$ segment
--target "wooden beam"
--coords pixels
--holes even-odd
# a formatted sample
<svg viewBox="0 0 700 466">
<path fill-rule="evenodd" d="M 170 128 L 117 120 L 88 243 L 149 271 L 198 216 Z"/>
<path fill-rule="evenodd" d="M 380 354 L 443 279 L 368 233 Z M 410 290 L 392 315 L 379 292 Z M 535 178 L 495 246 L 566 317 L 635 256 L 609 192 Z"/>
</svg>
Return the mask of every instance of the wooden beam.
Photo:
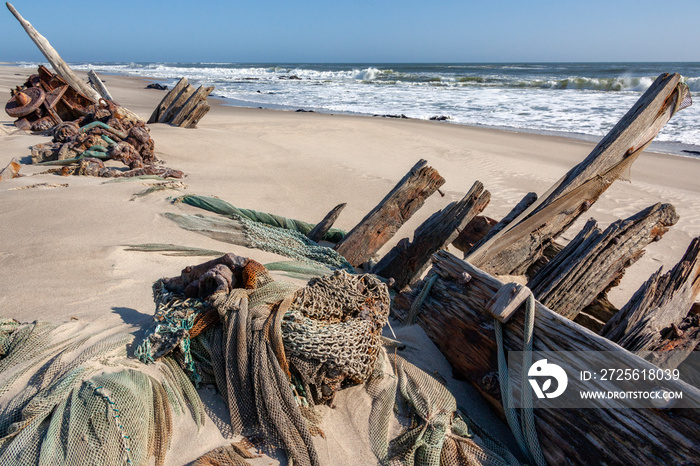
<svg viewBox="0 0 700 466">
<path fill-rule="evenodd" d="M 319 241 L 325 236 L 328 231 L 333 225 L 342 211 L 346 207 L 347 203 L 341 203 L 335 207 L 325 216 L 321 222 L 317 223 L 307 235 L 308 238 L 315 242 Z"/>
<path fill-rule="evenodd" d="M 629 170 L 632 164 L 676 111 L 690 105 L 688 86 L 681 82 L 681 76 L 677 74 L 664 74 L 659 77 L 630 110 L 586 158 L 505 228 L 483 243 L 468 256 L 469 262 L 492 274 L 524 274 L 543 249 L 569 227 L 581 214 L 587 210 L 618 177 Z"/>
<path fill-rule="evenodd" d="M 689 458 L 700 458 L 700 443 L 696 440 L 700 426 L 700 411 L 693 409 L 562 409 L 534 409 L 536 433 L 548 464 L 590 464 L 592 457 L 597 463 L 615 465 L 642 464 L 683 464 Z M 418 323 L 450 362 L 456 375 L 470 381 L 497 410 L 502 410 L 498 380 L 497 348 L 492 316 L 486 307 L 503 285 L 498 279 L 444 251 L 439 251 L 433 258 L 434 265 L 426 280 L 438 275 L 418 315 Z M 537 302 L 535 311 L 533 351 L 616 351 L 626 367 L 654 369 L 652 364 L 559 315 Z M 503 328 L 505 351 L 523 351 L 524 312 L 516 312 Z M 400 316 L 404 315 L 421 289 L 417 288 L 410 293 L 401 293 L 394 300 L 393 309 Z M 680 381 L 672 383 L 674 390 L 683 390 L 684 399 L 700 400 L 700 390 Z M 569 376 L 569 386 L 575 390 L 582 386 L 579 380 Z M 472 278 L 468 281 L 463 280 L 465 274 Z"/>
<path fill-rule="evenodd" d="M 214 90 L 213 86 L 206 87 L 200 86 L 188 99 L 182 107 L 175 113 L 169 123 L 176 126 L 182 126 L 182 124 L 193 111 L 197 105 L 203 100 L 206 100 L 207 96 Z"/>
<path fill-rule="evenodd" d="M 644 355 L 645 359 L 664 369 L 673 369 L 678 367 L 693 351 L 697 351 L 700 346 L 700 316 L 695 315 L 690 317 L 690 315 L 677 325 L 672 323 L 672 328 L 665 332 L 661 339 L 650 345 L 648 349 L 649 353 Z"/>
<path fill-rule="evenodd" d="M 602 335 L 629 350 L 635 352 L 647 351 L 658 345 L 665 333 L 673 324 L 678 325 L 688 314 L 700 292 L 700 236 L 692 241 L 681 260 L 671 271 L 661 276 L 661 268 L 637 290 L 630 300 L 606 325 L 601 331 Z"/>
<path fill-rule="evenodd" d="M 110 93 L 104 84 L 104 83 L 99 77 L 94 70 L 89 70 L 87 74 L 90 81 L 102 98 L 109 101 L 114 101 Z"/>
<path fill-rule="evenodd" d="M 407 237 L 401 241 L 377 263 L 371 272 L 382 277 L 395 279 L 395 286 L 398 290 L 418 279 L 429 266 L 430 257 L 437 251 L 445 248 L 454 241 L 467 224 L 478 214 L 482 212 L 490 201 L 490 193 L 484 189 L 483 184 L 477 180 L 461 201 L 452 203 L 429 218 L 415 230 L 413 242 L 409 242 Z"/>
<path fill-rule="evenodd" d="M 159 123 L 169 123 L 172 119 L 175 114 L 183 107 L 192 94 L 194 94 L 196 90 L 191 84 L 186 85 L 171 103 L 160 116 L 158 120 Z"/>
<path fill-rule="evenodd" d="M 480 246 L 490 240 L 494 236 L 509 225 L 527 209 L 538 200 L 537 194 L 533 192 L 529 192 L 516 204 L 506 216 L 502 219 L 488 232 L 486 236 L 472 246 L 470 251 L 474 251 L 478 250 Z"/>
<path fill-rule="evenodd" d="M 675 224 L 679 218 L 672 204 L 655 204 L 625 220 L 619 220 L 613 223 L 604 231 L 599 229 L 595 220 L 591 218 L 579 234 L 558 254 L 536 274 L 528 284 L 536 298 L 544 305 L 563 316 L 572 320 L 603 291 L 624 272 L 626 268 L 640 258 L 645 247 L 652 242 L 660 239 L 670 226 Z"/>
<path fill-rule="evenodd" d="M 189 83 L 187 79 L 183 77 L 178 82 L 164 97 L 159 104 L 154 110 L 147 122 L 149 124 L 158 122 L 160 118 L 168 108 L 178 96 L 185 88 L 189 86 Z"/>
<path fill-rule="evenodd" d="M 368 261 L 385 243 L 391 239 L 398 230 L 424 203 L 426 198 L 435 192 L 445 181 L 435 169 L 428 166 L 426 160 L 420 160 L 398 183 L 389 193 L 373 210 L 368 213 L 360 223 L 353 228 L 337 246 L 337 251 L 347 259 L 352 265 L 357 267 Z"/>
<path fill-rule="evenodd" d="M 50 44 L 48 40 L 42 35 L 26 20 L 22 17 L 12 4 L 7 1 L 6 6 L 20 23 L 26 32 L 57 73 L 73 88 L 94 102 L 97 102 L 100 98 L 99 93 L 78 77 Z"/>
<path fill-rule="evenodd" d="M 196 128 L 197 124 L 201 119 L 211 108 L 207 101 L 204 100 L 199 102 L 192 112 L 186 118 L 181 125 L 181 127 L 188 128 Z"/>
</svg>

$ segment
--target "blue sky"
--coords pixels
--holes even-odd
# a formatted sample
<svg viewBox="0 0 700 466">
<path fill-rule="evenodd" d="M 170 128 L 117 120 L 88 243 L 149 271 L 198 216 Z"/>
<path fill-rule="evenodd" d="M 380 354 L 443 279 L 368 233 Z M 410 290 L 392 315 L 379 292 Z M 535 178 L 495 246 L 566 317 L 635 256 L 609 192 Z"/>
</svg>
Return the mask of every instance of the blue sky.
<svg viewBox="0 0 700 466">
<path fill-rule="evenodd" d="M 491 0 L 389 1 L 295 0 L 197 1 L 124 1 L 118 2 L 70 0 L 60 2 L 16 0 L 13 4 L 52 44 L 68 62 L 98 61 L 267 62 L 517 62 L 598 61 L 700 61 L 700 0 L 677 0 L 673 2 L 576 0 L 572 1 Z M 39 61 L 44 59 L 7 8 L 0 8 L 0 61 Z"/>
</svg>

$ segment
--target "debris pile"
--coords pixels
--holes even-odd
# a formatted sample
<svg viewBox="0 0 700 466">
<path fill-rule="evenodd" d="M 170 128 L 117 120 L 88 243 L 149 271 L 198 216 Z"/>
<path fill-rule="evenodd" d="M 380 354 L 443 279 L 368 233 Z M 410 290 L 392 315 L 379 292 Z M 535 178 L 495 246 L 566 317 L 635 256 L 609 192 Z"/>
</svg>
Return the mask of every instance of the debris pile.
<svg viewBox="0 0 700 466">
<path fill-rule="evenodd" d="M 30 76 L 24 84 L 11 91 L 11 99 L 7 102 L 5 109 L 7 114 L 17 119 L 14 123 L 18 128 L 28 131 L 46 131 L 63 122 L 77 119 L 84 115 L 84 109 L 93 103 L 90 99 L 74 89 L 61 77 L 52 73 L 42 65 L 38 69 L 38 73 Z"/>
<path fill-rule="evenodd" d="M 111 100 L 100 99 L 95 103 L 69 85 L 59 76 L 40 65 L 38 73 L 30 76 L 23 86 L 17 86 L 6 106 L 6 112 L 11 116 L 18 118 L 14 123 L 18 128 L 33 131 L 52 131 L 53 141 L 36 145 L 31 148 L 32 163 L 64 166 L 61 175 L 75 174 L 105 177 L 126 177 L 144 175 L 156 175 L 164 177 L 181 178 L 185 175 L 180 171 L 160 166 L 154 152 L 154 142 L 150 136 L 150 130 L 139 117 Z M 126 171 L 105 166 L 103 160 L 115 160 L 123 163 L 130 169 Z"/>
</svg>

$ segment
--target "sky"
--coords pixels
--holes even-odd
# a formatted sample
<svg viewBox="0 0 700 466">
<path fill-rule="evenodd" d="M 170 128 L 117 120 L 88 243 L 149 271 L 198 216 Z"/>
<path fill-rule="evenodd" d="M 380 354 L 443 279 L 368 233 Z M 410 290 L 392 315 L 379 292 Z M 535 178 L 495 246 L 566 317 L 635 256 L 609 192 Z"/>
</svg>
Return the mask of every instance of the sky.
<svg viewBox="0 0 700 466">
<path fill-rule="evenodd" d="M 342 0 L 150 1 L 124 1 L 116 2 L 72 0 L 14 0 L 13 5 L 57 50 L 67 62 L 131 62 L 352 63 L 493 62 L 577 62 L 700 61 L 700 0 L 676 0 L 672 2 L 597 0 L 555 1 L 533 0 L 444 0 L 434 1 Z M 0 62 L 45 61 L 18 22 L 6 8 L 0 8 Z"/>
</svg>

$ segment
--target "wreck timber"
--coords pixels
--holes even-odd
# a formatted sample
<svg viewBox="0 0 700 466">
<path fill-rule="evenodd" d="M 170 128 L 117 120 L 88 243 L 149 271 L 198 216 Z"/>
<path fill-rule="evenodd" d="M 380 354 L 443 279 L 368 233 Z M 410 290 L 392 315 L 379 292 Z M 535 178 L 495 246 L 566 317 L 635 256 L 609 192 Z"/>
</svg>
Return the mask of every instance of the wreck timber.
<svg viewBox="0 0 700 466">
<path fill-rule="evenodd" d="M 212 86 L 201 86 L 197 89 L 189 83 L 186 78 L 181 78 L 174 88 L 167 93 L 159 104 L 154 110 L 147 123 L 168 123 L 177 126 L 188 128 L 195 128 L 197 124 L 206 113 L 210 110 L 210 105 L 205 101 L 214 89 Z"/>
<path fill-rule="evenodd" d="M 93 86 L 103 99 L 107 100 L 112 101 L 114 100 L 110 93 L 99 76 L 93 70 L 89 70 L 87 73 L 89 79 Z"/>
<path fill-rule="evenodd" d="M 599 229 L 595 220 L 591 219 L 571 242 L 545 266 L 538 272 L 528 284 L 537 300 L 552 310 L 567 318 L 573 319 L 600 294 L 607 290 L 612 283 L 623 274 L 625 269 L 641 257 L 646 246 L 654 241 L 658 241 L 668 228 L 676 223 L 679 218 L 673 206 L 669 204 L 655 204 L 625 220 L 619 220 L 613 223 L 603 232 Z"/>
<path fill-rule="evenodd" d="M 371 272 L 388 279 L 392 277 L 395 281 L 395 287 L 399 290 L 418 279 L 429 266 L 430 257 L 437 251 L 445 248 L 455 240 L 459 234 L 474 217 L 485 209 L 490 200 L 490 193 L 486 190 L 481 182 L 477 181 L 462 200 L 452 203 L 440 211 L 436 212 L 415 230 L 413 242 L 409 242 L 408 238 L 403 239 L 377 263 Z"/>
<path fill-rule="evenodd" d="M 603 336 L 618 343 L 623 347 L 633 352 L 656 351 L 663 349 L 666 333 L 688 316 L 695 300 L 700 293 L 700 237 L 693 240 L 680 261 L 673 269 L 662 276 L 660 269 L 645 282 L 632 297 L 628 303 L 608 322 L 601 332 Z M 677 336 L 682 340 L 685 335 L 689 347 L 692 340 L 691 334 Z M 688 352 L 692 351 L 694 347 L 690 347 Z"/>
<path fill-rule="evenodd" d="M 622 465 L 637 464 L 684 464 L 691 458 L 700 458 L 700 444 L 697 437 L 700 426 L 700 412 L 695 409 L 602 409 L 534 409 L 535 425 L 542 451 L 549 464 L 589 464 L 592 458 L 602 464 Z M 451 364 L 456 376 L 468 379 L 497 410 L 502 410 L 498 380 L 497 354 L 493 318 L 486 309 L 493 298 L 504 285 L 501 281 L 445 251 L 440 251 L 433 256 L 433 267 L 427 276 L 438 275 L 418 314 L 418 322 Z M 629 367 L 656 367 L 604 338 L 536 303 L 533 351 L 618 351 L 621 359 L 629 362 Z M 504 346 L 507 351 L 522 351 L 524 312 L 519 311 L 504 326 Z M 405 315 L 420 289 L 402 293 L 394 299 L 394 310 L 400 316 Z M 684 392 L 684 396 L 700 400 L 700 390 L 680 381 L 674 383 L 674 387 Z"/>
<path fill-rule="evenodd" d="M 424 203 L 426 199 L 444 184 L 445 180 L 434 168 L 427 166 L 426 160 L 419 160 L 378 205 L 363 218 L 345 237 L 337 246 L 337 252 L 344 256 L 352 265 L 357 267 L 368 261 L 385 243 L 391 239 L 398 230 Z"/>
<path fill-rule="evenodd" d="M 307 235 L 308 238 L 315 242 L 319 241 L 323 238 L 333 225 L 339 216 L 342 211 L 347 205 L 346 203 L 341 203 L 335 207 L 325 216 L 321 222 L 317 223 Z"/>
<path fill-rule="evenodd" d="M 662 74 L 630 110 L 582 162 L 571 170 L 545 194 L 506 227 L 470 253 L 466 260 L 490 273 L 504 275 L 522 275 L 537 260 L 540 252 L 570 226 L 582 213 L 586 211 L 615 180 L 629 169 L 633 163 L 675 112 L 690 105 L 690 97 L 688 89 L 678 74 Z"/>
<path fill-rule="evenodd" d="M 208 95 L 214 90 L 214 86 L 200 86 L 188 99 L 179 111 L 174 114 L 170 122 L 172 125 L 188 127 L 183 124 L 201 101 L 205 101 Z"/>
<path fill-rule="evenodd" d="M 147 122 L 148 124 L 157 123 L 161 117 L 178 96 L 183 90 L 189 86 L 189 81 L 185 78 L 181 78 L 178 82 L 164 97 L 155 109 Z"/>
</svg>

